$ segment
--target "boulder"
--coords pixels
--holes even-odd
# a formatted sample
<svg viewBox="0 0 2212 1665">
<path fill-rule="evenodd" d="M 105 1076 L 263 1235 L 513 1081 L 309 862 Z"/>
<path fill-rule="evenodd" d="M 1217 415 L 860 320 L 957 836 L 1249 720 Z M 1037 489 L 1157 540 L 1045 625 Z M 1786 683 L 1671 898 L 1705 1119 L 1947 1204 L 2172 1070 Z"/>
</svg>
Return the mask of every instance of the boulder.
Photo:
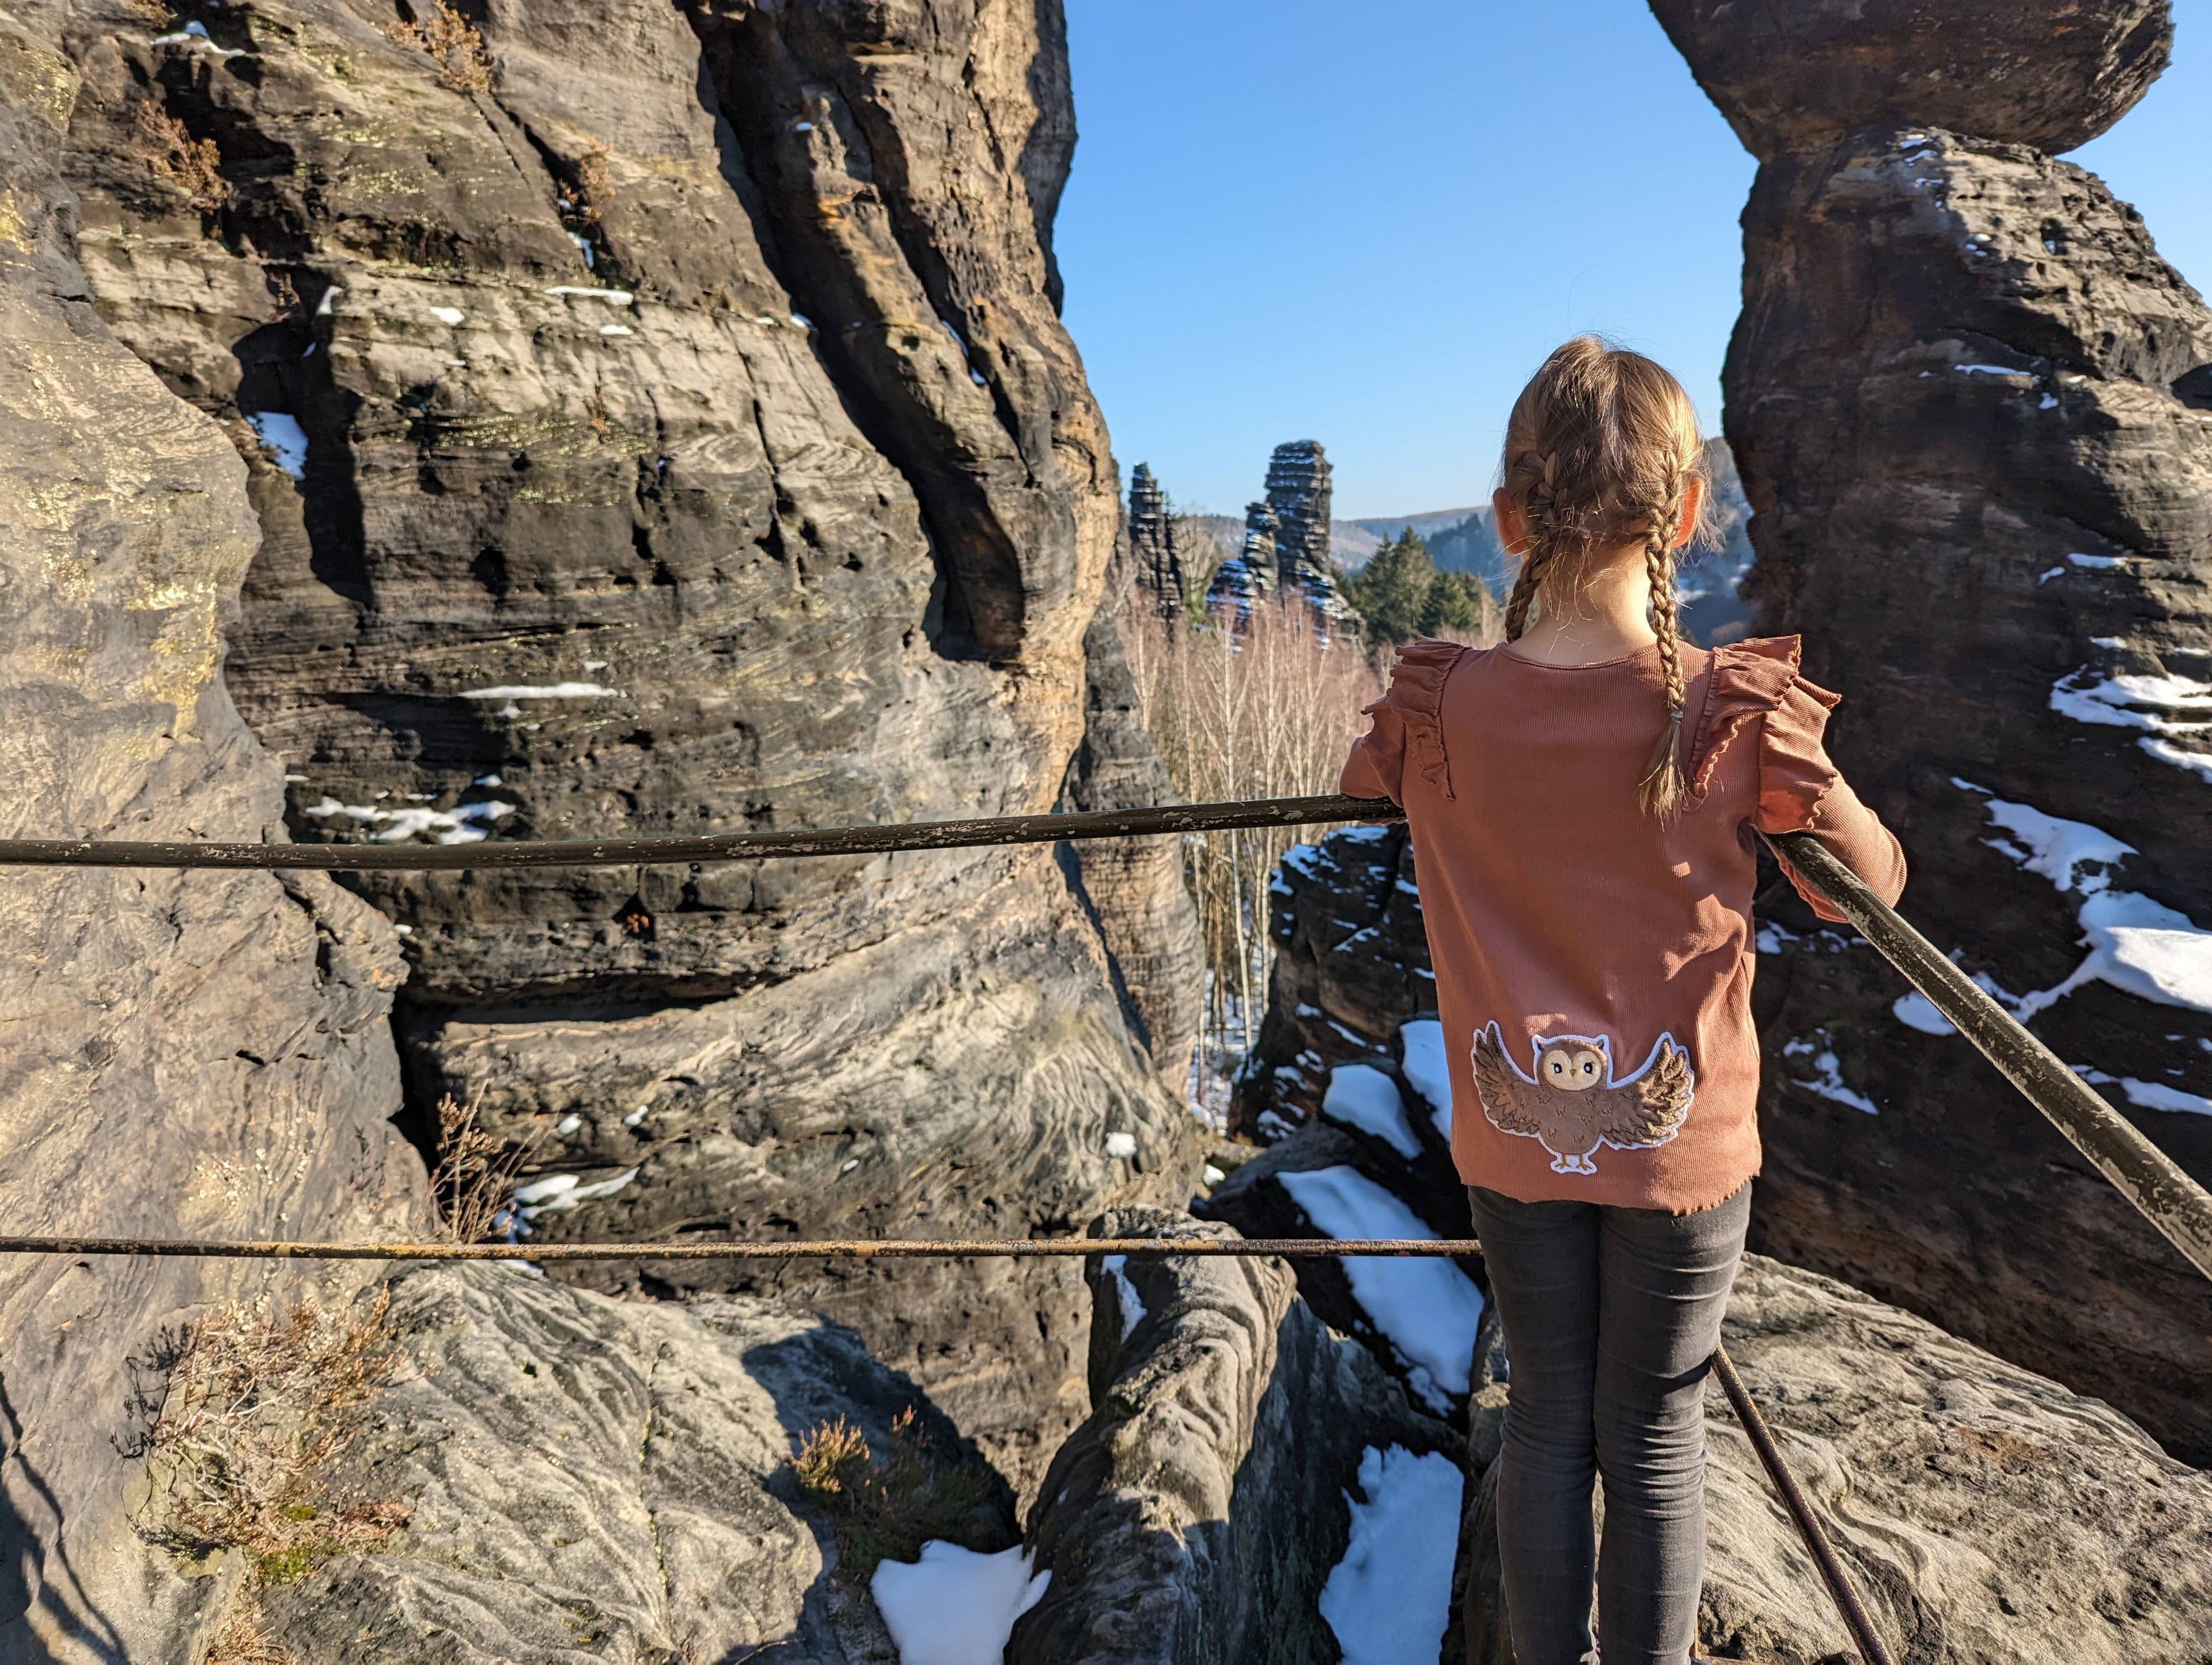
<svg viewBox="0 0 2212 1665">
<path fill-rule="evenodd" d="M 749 1297 L 709 1297 L 688 1305 L 616 1302 L 550 1281 L 520 1266 L 421 1271 L 396 1281 L 389 1322 L 408 1374 L 384 1394 L 349 1466 L 360 1492 L 405 1510 L 409 1523 L 374 1553 L 342 1554 L 258 1595 L 266 1638 L 304 1665 L 418 1665 L 481 1658 L 541 1665 L 611 1657 L 669 1662 L 742 1657 L 763 1649 L 806 1665 L 896 1665 L 898 1655 L 869 1596 L 866 1576 L 841 1561 L 840 1521 L 824 1496 L 801 1485 L 793 1459 L 824 1425 L 859 1432 L 877 1457 L 917 1441 L 932 1471 L 983 1468 L 915 1384 L 875 1362 L 851 1331 Z M 994 1476 L 926 1520 L 923 1530 L 988 1553 L 1017 1542 L 1011 1492 Z"/>
<path fill-rule="evenodd" d="M 76 14 L 66 45 L 83 82 L 65 153 L 91 295 L 120 338 L 239 442 L 264 534 L 234 638 L 230 686 L 289 776 L 289 825 L 301 839 L 553 838 L 894 822 L 1049 809 L 1086 735 L 1117 792 L 1143 775 L 1143 740 L 1115 711 L 1111 644 L 1085 647 L 1121 515 L 1109 438 L 1058 314 L 1049 225 L 1073 137 L 1059 12 L 948 0 L 892 9 L 534 3 L 380 21 L 332 0 L 249 0 L 176 32 L 111 0 Z M 987 849 L 846 860 L 357 877 L 347 882 L 403 927 L 410 973 L 398 1024 L 417 1130 L 444 1094 L 468 1102 L 568 1201 L 532 1222 L 541 1235 L 1062 1231 L 1113 1202 L 1185 1194 L 1196 1145 L 1142 1043 L 1187 1030 L 1194 990 L 1168 944 L 1181 884 L 1168 862 L 1101 858 L 1079 889 L 1049 851 Z M 1080 1401 L 1073 1269 L 1038 1264 L 904 1279 L 788 1271 L 775 1282 L 850 1321 L 1030 1480 Z M 1028 1194 L 1035 1153 L 1066 1151 L 1071 1164 Z M 735 1266 L 716 1286 L 770 1287 Z"/>
<path fill-rule="evenodd" d="M 1054 1459 L 1025 1540 L 1053 1579 L 1036 1607 L 1014 1626 L 1007 1665 L 1145 1665 L 1333 1662 L 1341 1656 L 1318 1601 L 1350 1539 L 1352 1491 L 1370 1449 L 1456 1455 L 1457 1439 L 1446 1425 L 1416 1410 L 1361 1346 L 1331 1334 L 1298 1298 L 1288 1267 L 1273 1259 L 1093 1259 L 1085 1263 L 1095 1299 L 1089 1372 L 1092 1412 Z M 1157 1208 L 1114 1210 L 1093 1224 L 1093 1236 L 1235 1237 L 1230 1230 Z"/>
<path fill-rule="evenodd" d="M 1724 0 L 1652 0 L 1652 11 L 1747 149 L 1765 160 L 1788 151 L 1816 152 L 1855 128 L 1893 122 L 1926 123 L 2056 152 L 2075 148 L 2105 131 L 2136 104 L 2168 62 L 2173 27 L 2166 0 L 1788 0 L 1748 8 Z"/>
</svg>

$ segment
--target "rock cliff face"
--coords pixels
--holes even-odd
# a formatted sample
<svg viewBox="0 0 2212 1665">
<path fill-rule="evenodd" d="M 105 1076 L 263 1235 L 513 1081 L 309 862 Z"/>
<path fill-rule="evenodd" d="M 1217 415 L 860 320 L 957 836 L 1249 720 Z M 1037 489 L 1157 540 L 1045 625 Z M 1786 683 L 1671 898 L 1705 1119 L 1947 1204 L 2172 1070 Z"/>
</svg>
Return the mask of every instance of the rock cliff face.
<svg viewBox="0 0 2212 1665">
<path fill-rule="evenodd" d="M 296 837 L 457 840 L 877 823 L 1050 808 L 1087 733 L 1094 785 L 1142 769 L 1113 726 L 1115 648 L 1088 639 L 1121 513 L 1105 429 L 1057 314 L 1049 226 L 1073 136 L 1057 9 L 949 0 L 893 9 L 530 0 L 461 11 L 258 0 L 157 25 L 121 3 L 80 11 L 64 44 L 86 87 L 70 120 L 64 167 L 83 204 L 82 258 L 100 316 L 177 391 L 227 424 L 246 455 L 264 543 L 248 578 L 228 675 L 240 707 L 289 772 Z M 1183 1024 L 1171 952 L 1122 970 L 1113 952 L 1157 938 L 1176 877 L 1155 860 L 1074 885 L 1049 852 L 987 851 L 891 859 L 365 879 L 356 887 L 410 933 L 399 1036 L 417 1118 L 442 1093 L 474 1102 L 560 1193 L 533 1230 L 651 1237 L 1067 1230 L 1109 1203 L 1180 1194 L 1194 1165 L 1191 1130 L 1141 1047 Z M 782 1279 L 858 1326 L 1011 1466 L 1040 1465 L 1079 1400 L 1079 1283 L 1071 1267 Z"/>
<path fill-rule="evenodd" d="M 2049 155 L 2117 120 L 2162 67 L 2171 25 L 2164 4 L 1794 5 L 1752 11 L 1658 0 L 1654 9 L 1762 164 L 1746 216 L 1745 307 L 1726 363 L 1727 430 L 1753 510 L 1753 631 L 1803 633 L 1808 674 L 1846 695 L 1832 733 L 1838 759 L 1903 838 L 1914 870 L 1903 908 L 2200 1180 L 2212 1176 L 2212 312 L 2157 253 L 2142 219 L 2092 175 Z M 2201 1279 L 1875 958 L 1778 900 L 1758 998 L 1772 1072 L 1757 1242 L 1912 1308 L 1995 1351 L 2113 1400 L 2192 1461 L 2212 1460 L 2212 1413 L 2201 1389 L 2212 1364 Z"/>
<path fill-rule="evenodd" d="M 402 970 L 391 931 L 360 901 L 319 878 L 16 868 L 0 888 L 9 950 L 0 964 L 0 1208 L 12 1231 L 205 1237 L 415 1235 L 427 1221 L 420 1164 L 387 1123 L 399 1104 L 398 1070 L 386 1018 Z M 281 769 L 255 746 L 222 684 L 222 636 L 258 536 L 243 465 L 216 426 L 167 391 L 88 307 L 70 240 L 75 206 L 52 165 L 83 88 L 44 12 L 0 24 L 0 660 L 7 836 L 260 839 L 281 829 Z M 0 1657 L 66 1662 L 160 1657 L 200 1602 L 197 1589 L 132 1537 L 125 1509 L 126 1364 L 198 1304 L 264 1288 L 259 1273 L 216 1263 L 9 1256 L 0 1278 Z"/>
</svg>

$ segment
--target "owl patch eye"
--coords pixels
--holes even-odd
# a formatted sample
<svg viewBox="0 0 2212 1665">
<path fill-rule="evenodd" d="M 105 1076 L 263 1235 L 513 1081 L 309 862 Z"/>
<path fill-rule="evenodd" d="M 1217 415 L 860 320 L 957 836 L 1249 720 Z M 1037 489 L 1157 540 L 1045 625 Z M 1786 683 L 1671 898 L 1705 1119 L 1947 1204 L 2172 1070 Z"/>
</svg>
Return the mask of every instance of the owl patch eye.
<svg viewBox="0 0 2212 1665">
<path fill-rule="evenodd" d="M 1586 1075 L 1594 1075 L 1595 1072 L 1595 1066 L 1594 1062 L 1589 1060 L 1584 1060 L 1581 1066 L 1582 1073 Z"/>
</svg>

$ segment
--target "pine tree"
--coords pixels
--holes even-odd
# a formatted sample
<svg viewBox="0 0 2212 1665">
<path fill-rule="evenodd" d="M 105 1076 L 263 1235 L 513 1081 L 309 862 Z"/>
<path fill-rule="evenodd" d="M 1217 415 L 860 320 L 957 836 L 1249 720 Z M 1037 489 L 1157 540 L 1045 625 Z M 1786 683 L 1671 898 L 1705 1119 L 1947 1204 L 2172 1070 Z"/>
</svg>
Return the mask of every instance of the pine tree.
<svg viewBox="0 0 2212 1665">
<path fill-rule="evenodd" d="M 1425 541 L 1408 526 L 1396 539 L 1385 539 L 1360 573 L 1346 583 L 1345 595 L 1366 624 L 1370 639 L 1379 644 L 1396 644 L 1421 633 L 1436 574 Z"/>
<path fill-rule="evenodd" d="M 1475 574 L 1451 569 L 1434 571 L 1427 587 L 1419 625 L 1421 635 L 1435 635 L 1447 630 L 1467 632 L 1480 629 L 1494 608 L 1495 603 L 1485 581 Z"/>
</svg>

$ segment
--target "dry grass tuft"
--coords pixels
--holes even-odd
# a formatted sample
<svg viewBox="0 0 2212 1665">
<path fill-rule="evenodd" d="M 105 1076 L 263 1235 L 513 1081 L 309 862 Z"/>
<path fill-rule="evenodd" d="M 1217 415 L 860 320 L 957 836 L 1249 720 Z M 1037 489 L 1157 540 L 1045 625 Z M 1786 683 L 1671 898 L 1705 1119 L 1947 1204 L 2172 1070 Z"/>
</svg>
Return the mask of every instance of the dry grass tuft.
<svg viewBox="0 0 2212 1665">
<path fill-rule="evenodd" d="M 444 0 L 432 0 L 422 16 L 386 25 L 385 34 L 399 44 L 422 51 L 436 61 L 441 80 L 452 89 L 473 94 L 490 92 L 494 64 L 476 26 Z"/>
<path fill-rule="evenodd" d="M 611 198 L 611 186 L 609 165 L 610 152 L 603 143 L 594 139 L 577 164 L 579 193 L 578 218 L 594 225 L 601 221 L 603 206 Z"/>
<path fill-rule="evenodd" d="M 515 1182 L 530 1153 L 528 1147 L 510 1149 L 479 1126 L 477 1105 L 464 1107 L 449 1094 L 439 1103 L 439 1157 L 430 1179 L 444 1233 L 452 1243 L 473 1243 L 503 1236 Z"/>
<path fill-rule="evenodd" d="M 888 1455 L 877 1456 L 863 1431 L 842 1417 L 820 1424 L 803 1437 L 790 1465 L 804 1493 L 832 1517 L 840 1553 L 836 1576 L 849 1585 L 864 1585 L 882 1559 L 913 1561 L 930 1539 L 961 1539 L 987 1513 L 994 1494 L 994 1477 L 976 1458 L 963 1456 L 951 1461 L 940 1460 L 911 1406 L 893 1420 Z"/>
<path fill-rule="evenodd" d="M 264 1627 L 264 1618 L 258 1602 L 251 1591 L 243 1595 L 210 1644 L 201 1665 L 299 1665 L 296 1656 L 270 1637 Z"/>
<path fill-rule="evenodd" d="M 151 1362 L 167 1377 L 159 1408 L 132 1454 L 145 1457 L 155 1502 L 140 1530 L 152 1540 L 194 1557 L 230 1549 L 250 1558 L 257 1583 L 280 1583 L 300 1577 L 330 1554 L 375 1550 L 409 1518 L 404 1506 L 356 1495 L 339 1486 L 332 1472 L 362 1431 L 368 1401 L 399 1372 L 403 1361 L 388 1324 L 389 1291 L 381 1288 L 365 1315 L 325 1306 L 310 1294 L 282 1316 L 242 1302 L 217 1307 L 164 1339 L 163 1357 Z"/>
<path fill-rule="evenodd" d="M 222 209 L 228 198 L 228 188 L 219 172 L 220 152 L 212 139 L 194 139 L 183 122 L 151 100 L 138 104 L 131 144 L 151 173 L 183 196 L 197 209 L 210 214 Z"/>
</svg>

